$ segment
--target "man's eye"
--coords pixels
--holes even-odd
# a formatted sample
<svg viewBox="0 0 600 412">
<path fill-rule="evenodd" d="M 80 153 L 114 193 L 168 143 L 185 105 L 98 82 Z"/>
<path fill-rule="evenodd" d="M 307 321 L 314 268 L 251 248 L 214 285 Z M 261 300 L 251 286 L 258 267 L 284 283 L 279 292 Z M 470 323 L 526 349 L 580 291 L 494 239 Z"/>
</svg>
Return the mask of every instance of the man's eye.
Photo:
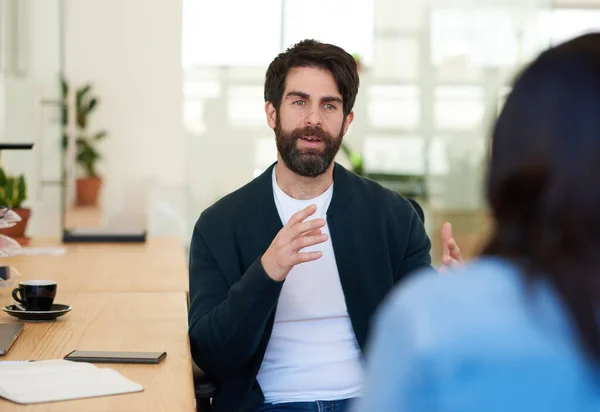
<svg viewBox="0 0 600 412">
<path fill-rule="evenodd" d="M 303 105 L 306 103 L 302 100 L 296 100 L 298 101 L 294 101 L 293 104 L 296 105 Z"/>
<path fill-rule="evenodd" d="M 325 109 L 330 110 L 335 110 L 336 108 L 336 106 L 332 104 L 325 104 Z"/>
</svg>

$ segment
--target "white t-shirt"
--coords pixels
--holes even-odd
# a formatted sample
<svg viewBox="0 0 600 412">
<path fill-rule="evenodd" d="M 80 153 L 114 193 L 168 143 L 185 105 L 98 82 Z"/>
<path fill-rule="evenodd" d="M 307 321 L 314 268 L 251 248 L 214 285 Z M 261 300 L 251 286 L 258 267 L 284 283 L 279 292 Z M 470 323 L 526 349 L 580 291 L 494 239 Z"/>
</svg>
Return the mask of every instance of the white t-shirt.
<svg viewBox="0 0 600 412">
<path fill-rule="evenodd" d="M 273 403 L 345 399 L 360 396 L 362 392 L 363 376 L 363 364 L 362 355 L 354 334 L 348 313 L 330 237 L 326 242 L 306 248 L 301 251 L 320 251 L 324 254 L 318 260 L 297 265 L 290 271 L 284 284 L 278 302 L 272 334 L 257 379 L 268 403 Z M 307 200 L 297 200 L 288 196 L 279 187 L 273 170 L 273 188 L 276 205 L 283 224 L 295 213 L 312 204 L 317 204 L 317 210 L 309 219 L 326 218 L 326 212 L 333 195 L 333 185 L 318 198 Z M 329 235 L 327 224 L 321 231 Z"/>
</svg>

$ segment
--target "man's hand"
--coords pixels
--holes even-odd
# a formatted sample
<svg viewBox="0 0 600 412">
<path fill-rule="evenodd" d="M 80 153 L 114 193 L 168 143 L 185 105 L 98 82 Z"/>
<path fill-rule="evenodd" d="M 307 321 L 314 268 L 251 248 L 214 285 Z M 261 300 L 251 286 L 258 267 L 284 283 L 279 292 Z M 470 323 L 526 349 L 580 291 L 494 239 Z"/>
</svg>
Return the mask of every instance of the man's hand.
<svg viewBox="0 0 600 412">
<path fill-rule="evenodd" d="M 442 228 L 442 260 L 443 266 L 440 271 L 446 271 L 463 265 L 463 259 L 460 250 L 453 237 L 452 232 L 452 227 L 450 223 L 446 222 Z"/>
<path fill-rule="evenodd" d="M 304 221 L 316 211 L 316 206 L 312 205 L 294 214 L 283 228 L 279 232 L 267 250 L 261 258 L 261 262 L 266 273 L 275 281 L 283 281 L 295 265 L 305 262 L 317 260 L 322 256 L 322 252 L 317 251 L 300 253 L 299 251 L 303 248 L 325 242 L 327 239 L 327 235 L 321 233 L 321 228 L 325 226 L 325 219 L 316 219 Z"/>
</svg>

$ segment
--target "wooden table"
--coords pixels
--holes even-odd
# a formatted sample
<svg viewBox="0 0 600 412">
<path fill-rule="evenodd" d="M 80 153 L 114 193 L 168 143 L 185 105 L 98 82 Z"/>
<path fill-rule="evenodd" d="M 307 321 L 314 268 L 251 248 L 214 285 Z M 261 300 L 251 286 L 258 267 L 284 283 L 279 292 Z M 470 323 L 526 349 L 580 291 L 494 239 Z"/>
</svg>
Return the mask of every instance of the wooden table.
<svg viewBox="0 0 600 412">
<path fill-rule="evenodd" d="M 32 239 L 30 248 L 65 247 L 67 252 L 63 255 L 15 256 L 1 259 L 0 264 L 13 266 L 21 275 L 20 280 L 57 280 L 59 291 L 114 292 L 187 292 L 189 288 L 187 263 L 182 243 L 178 238 L 152 237 L 142 244 L 63 244 L 57 239 Z"/>
<path fill-rule="evenodd" d="M 98 364 L 99 367 L 110 367 L 143 386 L 145 391 L 138 393 L 29 405 L 19 405 L 0 398 L 0 411 L 191 411 L 195 410 L 191 360 L 187 332 L 187 306 L 185 293 L 107 293 L 67 292 L 59 289 L 55 302 L 72 305 L 72 311 L 53 322 L 35 323 L 25 323 L 25 328 L 6 356 L 0 356 L 0 360 L 33 360 L 60 359 L 73 350 L 167 351 L 167 358 L 159 365 Z M 13 302 L 8 291 L 3 289 L 0 293 L 0 304 L 4 306 Z M 0 322 L 17 322 L 14 318 L 0 311 Z"/>
</svg>

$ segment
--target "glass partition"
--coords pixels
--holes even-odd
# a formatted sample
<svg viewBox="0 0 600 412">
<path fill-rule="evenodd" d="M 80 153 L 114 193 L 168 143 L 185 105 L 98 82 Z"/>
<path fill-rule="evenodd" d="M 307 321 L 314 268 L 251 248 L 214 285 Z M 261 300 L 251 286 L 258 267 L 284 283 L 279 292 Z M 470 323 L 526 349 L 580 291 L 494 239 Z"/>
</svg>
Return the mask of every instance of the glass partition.
<svg viewBox="0 0 600 412">
<path fill-rule="evenodd" d="M 464 0 L 460 1 L 438 0 L 403 2 L 392 0 L 371 0 L 352 10 L 345 1 L 331 1 L 314 17 L 315 10 L 293 1 L 258 2 L 248 15 L 270 15 L 271 19 L 262 19 L 260 33 L 269 33 L 263 41 L 253 40 L 255 55 L 247 56 L 247 43 L 232 44 L 231 39 L 248 30 L 242 23 L 239 30 L 220 29 L 221 35 L 210 38 L 210 48 L 221 44 L 229 57 L 217 63 L 196 58 L 195 63 L 189 64 L 206 47 L 197 36 L 194 50 L 187 48 L 191 57 L 184 57 L 184 103 L 188 140 L 187 180 L 190 202 L 188 221 L 190 229 L 202 210 L 219 198 L 254 178 L 277 158 L 273 132 L 266 124 L 262 88 L 268 63 L 289 45 L 305 37 L 336 43 L 358 56 L 362 61 L 361 85 L 355 108 L 355 119 L 344 140 L 350 149 L 362 155 L 367 175 L 407 195 L 419 196 L 428 217 L 427 224 L 433 238 L 445 218 L 460 223 L 464 216 L 478 232 L 484 225 L 486 210 L 482 186 L 490 128 L 504 102 L 514 75 L 534 56 L 549 45 L 580 33 L 600 27 L 600 10 L 577 10 L 555 9 L 550 0 Z M 188 22 L 200 14 L 211 16 L 211 3 L 184 1 L 184 15 Z M 341 151 L 336 160 L 351 169 L 349 159 Z M 211 24 L 229 27 L 227 21 L 216 19 Z M 312 22 L 327 18 L 326 24 L 306 24 L 310 17 Z M 462 242 L 477 245 L 475 236 Z M 184 26 L 184 40 L 193 33 Z M 237 7 L 237 1 L 229 0 L 226 7 Z M 248 39 L 258 37 L 258 32 L 248 33 Z M 274 38 L 280 38 L 279 48 L 274 46 Z"/>
</svg>

